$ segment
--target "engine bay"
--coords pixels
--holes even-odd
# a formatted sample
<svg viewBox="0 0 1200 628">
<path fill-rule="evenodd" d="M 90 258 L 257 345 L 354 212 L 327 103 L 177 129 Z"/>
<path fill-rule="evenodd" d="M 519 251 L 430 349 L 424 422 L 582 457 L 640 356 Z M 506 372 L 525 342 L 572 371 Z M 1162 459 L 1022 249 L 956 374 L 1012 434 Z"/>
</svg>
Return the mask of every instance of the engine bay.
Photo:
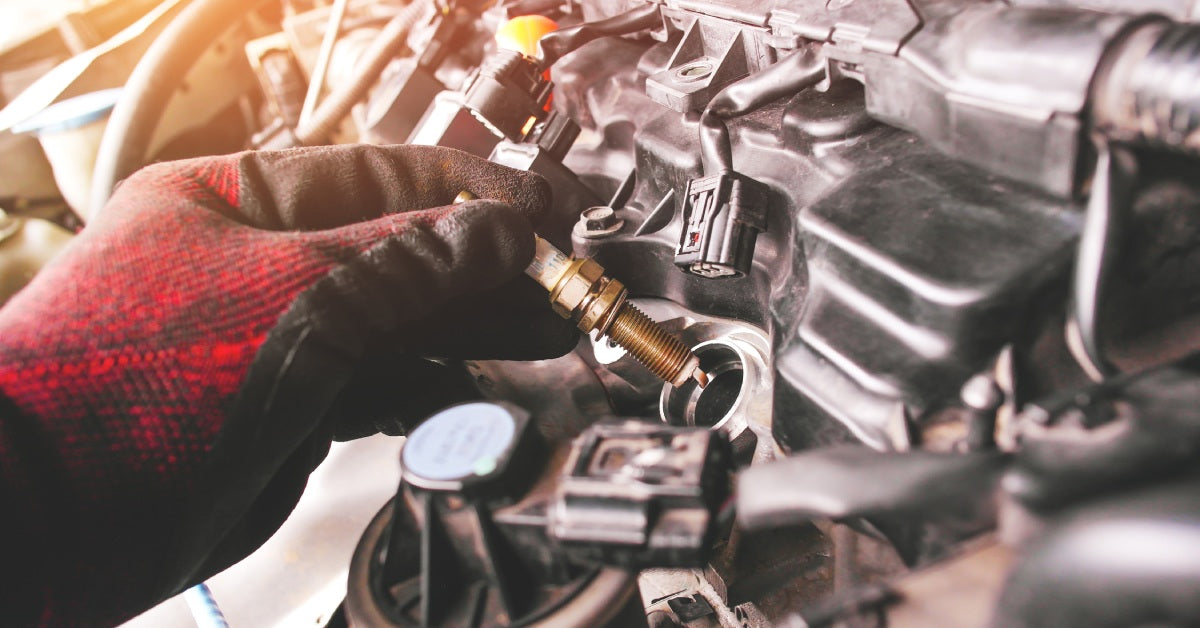
<svg viewBox="0 0 1200 628">
<path fill-rule="evenodd" d="M 609 324 L 590 327 L 574 351 L 553 360 L 446 362 L 473 383 L 479 398 L 441 412 L 410 434 L 401 454 L 402 486 L 365 531 L 351 566 L 344 615 L 351 625 L 912 626 L 1191 625 L 1200 621 L 1200 562 L 1181 561 L 1200 541 L 1200 508 L 1192 495 L 1199 435 L 1195 414 L 1200 218 L 1200 5 L 1189 0 L 589 0 L 246 2 L 196 0 L 155 5 L 93 57 L 89 71 L 44 73 L 0 112 L 0 125 L 47 155 L 67 210 L 53 216 L 13 201 L 11 216 L 72 230 L 89 222 L 121 179 L 152 161 L 220 152 L 356 143 L 442 145 L 547 179 L 554 212 L 537 233 L 574 260 L 590 260 L 628 291 L 619 296 L 692 351 L 708 381 L 668 381 Z M 37 116 L 100 88 L 123 88 L 97 115 L 106 125 L 58 158 L 49 142 L 67 133 Z"/>
</svg>

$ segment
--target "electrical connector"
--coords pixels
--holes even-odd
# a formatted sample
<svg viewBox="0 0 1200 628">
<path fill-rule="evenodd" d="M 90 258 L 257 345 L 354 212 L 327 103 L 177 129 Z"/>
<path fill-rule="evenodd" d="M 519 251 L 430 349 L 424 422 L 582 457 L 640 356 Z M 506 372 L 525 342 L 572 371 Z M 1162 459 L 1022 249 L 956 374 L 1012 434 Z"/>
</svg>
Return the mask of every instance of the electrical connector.
<svg viewBox="0 0 1200 628">
<path fill-rule="evenodd" d="M 686 272 L 708 278 L 744 276 L 752 265 L 757 236 L 766 229 L 767 188 L 763 184 L 735 172 L 725 173 L 693 179 L 688 182 L 683 210 L 683 227 L 675 256 L 675 263 Z"/>
<path fill-rule="evenodd" d="M 494 130 L 497 135 L 519 142 L 530 131 L 536 123 L 544 118 L 553 87 L 536 60 L 513 50 L 499 50 L 484 63 L 463 89 L 465 106 L 481 121 Z"/>
</svg>

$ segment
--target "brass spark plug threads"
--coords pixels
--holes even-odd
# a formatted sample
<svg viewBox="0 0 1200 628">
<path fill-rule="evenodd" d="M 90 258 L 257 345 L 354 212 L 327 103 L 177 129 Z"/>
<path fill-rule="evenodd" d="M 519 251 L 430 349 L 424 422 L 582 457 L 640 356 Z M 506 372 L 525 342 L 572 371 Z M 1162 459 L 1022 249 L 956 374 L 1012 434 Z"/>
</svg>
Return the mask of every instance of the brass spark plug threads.
<svg viewBox="0 0 1200 628">
<path fill-rule="evenodd" d="M 592 259 L 571 259 L 544 239 L 537 237 L 535 257 L 526 272 L 549 291 L 552 307 L 563 317 L 576 321 L 578 328 L 587 334 L 595 331 L 600 335 L 606 335 L 657 376 L 677 387 L 693 377 L 703 388 L 707 383 L 707 375 L 699 368 L 699 360 L 685 344 L 669 334 L 633 305 L 626 302 L 628 292 L 620 282 L 604 275 L 604 269 Z"/>
<path fill-rule="evenodd" d="M 680 386 L 690 378 L 695 378 L 702 388 L 707 384 L 707 376 L 699 367 L 699 360 L 687 346 L 675 337 L 669 334 L 632 304 L 624 302 L 606 333 L 611 340 L 628 351 L 632 356 L 656 375 L 676 387 Z"/>
</svg>

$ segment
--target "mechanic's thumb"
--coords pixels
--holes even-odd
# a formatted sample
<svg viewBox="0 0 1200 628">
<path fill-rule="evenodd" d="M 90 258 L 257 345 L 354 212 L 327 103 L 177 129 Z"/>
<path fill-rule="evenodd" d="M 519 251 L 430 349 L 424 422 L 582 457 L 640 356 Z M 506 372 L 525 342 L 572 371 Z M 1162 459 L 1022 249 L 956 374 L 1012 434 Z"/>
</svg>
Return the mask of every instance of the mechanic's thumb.
<svg viewBox="0 0 1200 628">
<path fill-rule="evenodd" d="M 318 239 L 317 248 L 334 247 L 328 253 L 340 258 L 347 252 L 354 253 L 298 298 L 290 313 L 319 328 L 332 324 L 338 332 L 360 337 L 361 332 L 392 332 L 405 322 L 426 318 L 452 297 L 492 288 L 520 274 L 532 259 L 534 237 L 530 224 L 520 212 L 500 201 L 478 200 L 456 206 L 396 214 L 335 229 L 298 235 Z"/>
</svg>

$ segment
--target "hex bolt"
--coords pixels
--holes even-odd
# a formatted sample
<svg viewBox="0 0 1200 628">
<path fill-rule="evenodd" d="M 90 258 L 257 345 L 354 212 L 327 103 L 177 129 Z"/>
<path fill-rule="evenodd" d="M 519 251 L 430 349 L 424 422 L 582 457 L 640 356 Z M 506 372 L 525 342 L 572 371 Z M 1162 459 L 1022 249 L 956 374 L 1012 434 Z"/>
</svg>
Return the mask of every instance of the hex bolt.
<svg viewBox="0 0 1200 628">
<path fill-rule="evenodd" d="M 585 210 L 582 214 L 582 219 L 588 228 L 594 230 L 599 230 L 606 229 L 614 225 L 616 222 L 615 212 L 611 208 L 604 206 L 600 206 Z"/>
</svg>

